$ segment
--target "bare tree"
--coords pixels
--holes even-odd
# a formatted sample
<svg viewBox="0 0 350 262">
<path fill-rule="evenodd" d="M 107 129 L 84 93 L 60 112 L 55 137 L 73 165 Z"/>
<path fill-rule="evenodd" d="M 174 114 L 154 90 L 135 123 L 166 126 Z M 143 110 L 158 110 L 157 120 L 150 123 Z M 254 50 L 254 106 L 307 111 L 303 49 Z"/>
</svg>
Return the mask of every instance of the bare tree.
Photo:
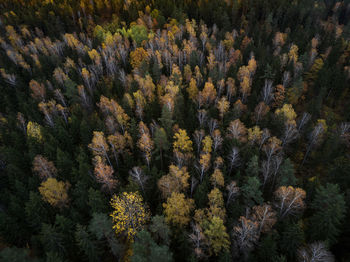
<svg viewBox="0 0 350 262">
<path fill-rule="evenodd" d="M 311 115 L 309 113 L 305 112 L 304 112 L 300 119 L 298 120 L 297 125 L 297 129 L 299 133 L 300 133 L 300 132 L 303 128 L 309 121 L 311 119 Z"/>
<path fill-rule="evenodd" d="M 258 240 L 259 236 L 259 226 L 257 222 L 251 220 L 246 218 L 247 217 L 240 216 L 238 225 L 233 228 L 233 236 L 238 249 L 243 255 L 245 259 L 246 259 L 249 252 L 251 251 Z"/>
<path fill-rule="evenodd" d="M 262 99 L 265 103 L 267 105 L 272 101 L 274 96 L 273 93 L 274 92 L 273 81 L 269 79 L 265 79 L 265 83 L 261 94 L 262 95 Z"/>
<path fill-rule="evenodd" d="M 217 129 L 219 124 L 217 120 L 212 118 L 211 118 L 208 123 L 209 131 L 211 135 L 212 135 L 215 129 Z"/>
<path fill-rule="evenodd" d="M 260 143 L 259 146 L 259 151 L 261 148 L 264 144 L 271 136 L 269 129 L 265 128 L 261 131 L 263 131 L 261 137 Z"/>
<path fill-rule="evenodd" d="M 323 123 L 318 123 L 314 128 L 312 132 L 310 133 L 309 138 L 309 143 L 307 147 L 307 149 L 301 165 L 302 167 L 306 160 L 308 155 L 314 146 L 315 147 L 320 141 L 320 139 L 325 130 L 322 124 Z"/>
<path fill-rule="evenodd" d="M 191 178 L 191 183 L 190 192 L 191 190 L 190 195 L 192 199 L 192 197 L 193 193 L 195 189 L 198 184 L 198 180 L 193 176 Z"/>
<path fill-rule="evenodd" d="M 283 147 L 292 142 L 297 138 L 299 134 L 297 129 L 296 128 L 295 124 L 286 122 L 284 126 L 284 132 L 282 138 L 282 147 Z"/>
<path fill-rule="evenodd" d="M 274 193 L 276 201 L 275 204 L 279 211 L 279 214 L 281 218 L 283 218 L 287 215 L 294 215 L 304 210 L 305 206 L 304 200 L 306 196 L 306 194 L 304 190 L 300 188 L 294 188 L 291 186 L 287 187 L 285 186 L 281 186 Z"/>
<path fill-rule="evenodd" d="M 221 133 L 219 129 L 215 129 L 213 133 L 212 131 L 213 147 L 214 152 L 216 152 L 221 146 L 223 142 L 223 137 L 222 139 Z"/>
<path fill-rule="evenodd" d="M 200 152 L 200 148 L 201 148 L 202 141 L 205 135 L 205 133 L 203 129 L 199 130 L 196 130 L 193 135 L 194 140 L 197 147 L 197 154 L 201 153 Z"/>
<path fill-rule="evenodd" d="M 261 231 L 263 233 L 269 232 L 277 221 L 276 213 L 269 204 L 262 204 L 264 205 L 255 206 L 253 207 L 252 214 L 251 216 L 253 221 L 255 221 L 259 223 L 259 228 L 258 232 L 260 235 Z"/>
<path fill-rule="evenodd" d="M 202 127 L 207 118 L 207 114 L 206 110 L 202 109 L 203 110 L 198 110 L 197 116 L 198 122 L 199 120 L 200 127 Z"/>
<path fill-rule="evenodd" d="M 231 152 L 228 157 L 230 169 L 229 173 L 231 173 L 233 167 L 238 166 L 239 164 L 239 149 L 237 147 L 233 147 L 231 150 Z"/>
<path fill-rule="evenodd" d="M 205 255 L 206 243 L 206 239 L 202 229 L 199 224 L 193 223 L 192 226 L 192 232 L 189 236 L 193 244 L 194 248 L 195 255 L 196 255 L 198 259 L 203 258 Z"/>
<path fill-rule="evenodd" d="M 143 172 L 141 168 L 137 166 L 134 166 L 129 172 L 129 173 L 131 177 L 141 188 L 143 192 L 144 193 L 145 193 L 144 189 L 145 187 L 146 181 L 147 183 L 148 178 Z"/>
<path fill-rule="evenodd" d="M 237 183 L 236 181 L 232 181 L 229 185 L 228 184 L 226 188 L 228 192 L 228 194 L 226 204 L 226 208 L 230 203 L 230 202 L 234 201 L 234 198 L 240 194 L 240 190 L 238 186 L 237 187 Z"/>
<path fill-rule="evenodd" d="M 298 261 L 301 262 L 334 262 L 335 260 L 333 254 L 328 250 L 323 242 L 315 242 L 311 244 L 310 244 L 306 247 L 300 248 L 298 251 Z"/>
</svg>

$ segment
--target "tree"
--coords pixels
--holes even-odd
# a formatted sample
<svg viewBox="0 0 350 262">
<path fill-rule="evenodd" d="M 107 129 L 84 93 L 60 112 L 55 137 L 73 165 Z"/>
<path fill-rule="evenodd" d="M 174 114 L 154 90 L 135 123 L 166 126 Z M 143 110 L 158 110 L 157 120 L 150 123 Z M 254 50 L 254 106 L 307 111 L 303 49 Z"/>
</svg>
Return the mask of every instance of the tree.
<svg viewBox="0 0 350 262">
<path fill-rule="evenodd" d="M 108 156 L 109 147 L 107 143 L 103 132 L 95 131 L 93 133 L 93 137 L 92 142 L 88 145 L 90 149 L 95 156 L 99 156 L 104 157 L 106 158 L 110 166 L 112 166 L 112 165 Z"/>
<path fill-rule="evenodd" d="M 97 261 L 99 256 L 99 250 L 97 249 L 97 245 L 96 241 L 93 240 L 90 233 L 85 227 L 79 224 L 77 224 L 75 235 L 75 238 L 78 245 L 81 250 L 88 259 L 90 261 Z"/>
<path fill-rule="evenodd" d="M 39 191 L 42 196 L 44 200 L 53 206 L 61 208 L 66 207 L 69 201 L 68 192 L 70 185 L 68 182 L 58 181 L 54 178 L 48 178 L 46 181 L 42 182 L 39 188 Z"/>
<path fill-rule="evenodd" d="M 276 116 L 281 117 L 286 122 L 293 124 L 295 124 L 295 120 L 297 116 L 291 104 L 284 104 L 282 108 L 280 109 L 276 109 L 275 114 Z"/>
<path fill-rule="evenodd" d="M 131 38 L 138 44 L 136 45 L 140 45 L 143 41 L 148 39 L 148 35 L 147 28 L 143 25 L 132 25 L 128 31 L 128 34 L 129 32 Z"/>
<path fill-rule="evenodd" d="M 182 129 L 179 129 L 177 133 L 174 136 L 175 141 L 174 141 L 173 145 L 174 151 L 187 152 L 192 152 L 192 142 L 188 136 L 186 130 Z"/>
<path fill-rule="evenodd" d="M 196 145 L 197 147 L 197 154 L 201 153 L 200 152 L 201 145 L 204 137 L 205 135 L 205 131 L 202 129 L 198 130 L 195 130 L 194 134 L 193 132 L 193 137 Z"/>
<path fill-rule="evenodd" d="M 214 153 L 219 149 L 220 149 L 221 146 L 223 142 L 223 137 L 222 139 L 221 133 L 219 129 L 215 129 L 212 133 L 211 135 L 212 137 L 213 143 L 213 147 Z"/>
<path fill-rule="evenodd" d="M 157 245 L 155 241 L 152 238 L 150 232 L 143 230 L 137 233 L 136 239 L 132 246 L 133 252 L 131 259 L 130 257 L 131 262 L 143 262 L 162 261 L 169 262 L 173 261 L 172 254 L 167 246 L 163 245 Z"/>
<path fill-rule="evenodd" d="M 32 94 L 31 94 L 33 98 L 39 101 L 44 101 L 46 96 L 46 92 L 44 84 L 36 82 L 38 81 L 32 80 L 31 80 L 29 84 L 29 86 L 32 92 Z"/>
<path fill-rule="evenodd" d="M 200 182 L 202 182 L 204 177 L 204 175 L 208 170 L 210 166 L 210 163 L 211 157 L 210 153 L 205 153 L 200 155 L 200 158 L 198 162 L 198 165 L 196 165 L 197 170 L 198 169 L 200 176 Z"/>
<path fill-rule="evenodd" d="M 133 146 L 132 139 L 130 135 L 126 130 L 124 134 L 125 135 L 123 135 L 118 132 L 114 134 L 107 137 L 108 143 L 113 153 L 117 166 L 119 165 L 118 156 L 129 152 L 129 151 Z"/>
<path fill-rule="evenodd" d="M 224 187 L 224 183 L 225 183 L 223 174 L 221 170 L 217 168 L 215 168 L 213 173 L 210 178 L 211 182 L 213 186 L 214 187 L 218 187 L 216 186 L 223 187 Z"/>
<path fill-rule="evenodd" d="M 289 122 L 285 123 L 284 130 L 282 138 L 282 147 L 283 147 L 288 144 L 292 142 L 297 138 L 299 134 L 296 128 L 296 124 L 294 123 L 287 123 Z"/>
<path fill-rule="evenodd" d="M 255 126 L 252 128 L 250 128 L 246 131 L 248 131 L 248 140 L 251 144 L 258 143 L 261 141 L 263 131 L 261 130 L 259 126 Z"/>
<path fill-rule="evenodd" d="M 187 168 L 185 167 L 180 168 L 174 165 L 170 165 L 169 168 L 169 174 L 166 175 L 161 177 L 158 181 L 158 187 L 160 190 L 164 198 L 167 198 L 171 196 L 173 192 L 179 193 L 185 191 L 188 187 L 189 185 L 188 180 L 190 176 L 188 172 L 187 173 Z"/>
<path fill-rule="evenodd" d="M 297 253 L 297 249 L 304 243 L 305 239 L 303 227 L 304 226 L 302 221 L 289 223 L 288 224 L 288 221 L 284 222 L 283 227 L 281 231 L 281 238 L 279 244 L 283 253 L 288 254 L 291 259 L 294 261 Z"/>
<path fill-rule="evenodd" d="M 302 167 L 305 162 L 310 151 L 321 142 L 322 137 L 324 133 L 327 129 L 327 126 L 324 119 L 319 119 L 317 125 L 316 124 L 312 131 L 309 135 L 309 143 L 307 147 L 307 149 L 302 162 L 301 165 Z"/>
<path fill-rule="evenodd" d="M 140 67 L 141 63 L 144 61 L 148 62 L 148 55 L 147 51 L 142 48 L 143 47 L 139 47 L 132 51 L 130 53 L 130 63 L 131 65 L 134 69 Z"/>
<path fill-rule="evenodd" d="M 205 136 L 203 140 L 202 139 L 203 148 L 203 152 L 206 153 L 210 153 L 212 150 L 212 146 L 213 142 L 210 136 Z"/>
<path fill-rule="evenodd" d="M 276 88 L 274 95 L 274 100 L 273 107 L 279 108 L 280 107 L 284 104 L 285 98 L 285 89 L 283 85 L 277 85 Z"/>
<path fill-rule="evenodd" d="M 97 182 L 102 184 L 103 188 L 107 189 L 109 193 L 112 193 L 118 182 L 113 176 L 114 171 L 112 167 L 108 165 L 106 165 L 104 160 L 100 156 L 96 156 L 94 159 L 94 172 Z"/>
<path fill-rule="evenodd" d="M 33 171 L 38 174 L 41 179 L 44 180 L 51 177 L 55 177 L 57 173 L 57 170 L 52 161 L 48 161 L 46 158 L 41 155 L 36 155 L 33 161 Z"/>
<path fill-rule="evenodd" d="M 124 110 L 115 100 L 106 98 L 105 96 L 101 96 L 100 98 L 100 102 L 97 104 L 101 111 L 107 116 L 111 115 L 117 122 L 123 133 L 124 133 L 128 124 L 130 118 L 129 117 L 125 112 Z"/>
<path fill-rule="evenodd" d="M 331 245 L 337 242 L 337 238 L 341 231 L 341 226 L 345 219 L 346 207 L 344 196 L 340 191 L 338 184 L 333 184 L 327 183 L 326 186 L 321 186 L 316 189 L 315 197 L 310 206 L 313 210 L 313 214 L 310 219 L 310 234 L 313 240 L 318 240 L 327 241 Z"/>
<path fill-rule="evenodd" d="M 30 258 L 28 249 L 13 247 L 7 247 L 0 251 L 0 257 L 1 261 L 6 262 L 14 262 L 33 261 L 33 262 L 36 260 L 30 259 Z"/>
<path fill-rule="evenodd" d="M 189 85 L 189 87 L 187 89 L 188 94 L 190 99 L 193 101 L 195 101 L 195 98 L 196 100 L 199 92 L 199 91 L 197 87 L 197 84 L 195 79 L 193 78 L 191 78 Z"/>
<path fill-rule="evenodd" d="M 275 191 L 274 195 L 276 199 L 276 206 L 278 209 L 279 214 L 281 218 L 283 218 L 288 215 L 295 215 L 301 212 L 305 209 L 305 205 L 304 200 L 306 196 L 306 192 L 303 189 L 299 188 L 295 188 L 291 186 L 285 187 L 287 186 L 281 186 Z"/>
<path fill-rule="evenodd" d="M 173 119 L 172 121 L 172 113 L 170 109 L 165 105 L 162 107 L 161 118 L 158 119 L 160 122 L 162 126 L 165 130 L 168 136 L 171 137 L 172 128 L 174 121 Z"/>
<path fill-rule="evenodd" d="M 165 152 L 169 150 L 170 146 L 169 142 L 167 138 L 167 135 L 164 128 L 157 128 L 155 132 L 154 138 L 154 142 L 156 150 L 157 151 L 158 151 L 160 155 L 161 165 L 161 169 L 163 169 L 163 152 Z"/>
<path fill-rule="evenodd" d="M 103 241 L 107 242 L 108 245 L 111 250 L 111 251 L 115 257 L 120 258 L 122 251 L 123 246 L 122 245 L 116 238 L 115 232 L 114 231 L 112 227 L 113 227 L 112 218 L 106 214 L 102 213 L 93 213 L 92 218 L 90 221 L 88 228 L 88 232 L 90 232 L 99 241 Z"/>
<path fill-rule="evenodd" d="M 227 127 L 228 135 L 231 138 L 236 139 L 241 142 L 246 142 L 247 136 L 246 138 L 247 132 L 247 130 L 244 124 L 238 119 L 235 120 L 230 122 L 230 124 L 228 128 Z"/>
<path fill-rule="evenodd" d="M 208 105 L 212 103 L 215 99 L 217 94 L 214 86 L 211 81 L 207 82 L 206 82 L 202 91 L 200 91 L 197 97 L 199 107 L 203 106 L 204 105 Z"/>
<path fill-rule="evenodd" d="M 145 185 L 148 179 L 148 176 L 145 175 L 140 167 L 136 166 L 129 171 L 130 177 L 140 186 L 143 193 L 145 193 L 144 188 L 145 190 Z"/>
<path fill-rule="evenodd" d="M 150 227 L 149 225 L 149 230 L 152 234 L 153 238 L 155 239 L 157 243 L 163 243 L 167 245 L 169 245 L 170 241 L 171 230 L 165 222 L 165 220 L 164 216 L 157 215 L 152 217 Z"/>
<path fill-rule="evenodd" d="M 154 143 L 150 136 L 148 132 L 145 132 L 140 134 L 141 137 L 140 138 L 138 141 L 138 145 L 139 149 L 143 152 L 143 154 L 149 169 L 152 153 L 153 148 L 154 150 Z"/>
<path fill-rule="evenodd" d="M 255 222 L 246 218 L 246 217 L 241 216 L 238 221 L 237 225 L 233 227 L 233 234 L 235 243 L 241 253 L 243 253 L 244 257 L 246 258 L 249 252 L 251 251 L 258 240 L 259 236 L 258 231 L 258 222 Z"/>
<path fill-rule="evenodd" d="M 258 229 L 259 234 L 262 233 L 266 233 L 270 231 L 275 223 L 277 222 L 276 213 L 272 208 L 271 206 L 267 204 L 262 204 L 264 205 L 254 206 L 252 210 L 252 219 L 253 221 L 257 221 L 259 225 L 259 231 Z"/>
<path fill-rule="evenodd" d="M 261 184 L 257 177 L 247 177 L 246 182 L 246 183 L 241 186 L 241 190 L 244 201 L 247 206 L 252 206 L 256 203 L 258 204 L 262 204 L 263 200 L 262 195 L 262 193 L 259 188 Z"/>
<path fill-rule="evenodd" d="M 142 230 L 149 219 L 149 212 L 147 208 L 143 203 L 143 199 L 138 192 L 130 192 L 132 193 L 123 192 L 119 197 L 115 195 L 111 199 L 110 203 L 114 211 L 110 214 L 114 223 L 113 228 L 116 234 L 126 238 L 128 241 L 133 242 L 136 235 L 140 230 Z"/>
<path fill-rule="evenodd" d="M 195 256 L 199 259 L 203 258 L 206 256 L 205 252 L 207 248 L 208 243 L 207 242 L 206 236 L 204 235 L 203 230 L 199 224 L 193 223 L 192 226 L 192 232 L 189 236 L 193 244 Z"/>
<path fill-rule="evenodd" d="M 237 147 L 233 147 L 231 150 L 230 154 L 228 156 L 229 164 L 230 168 L 229 169 L 229 173 L 231 173 L 234 166 L 235 167 L 239 166 L 240 163 L 239 162 L 240 159 L 239 154 L 239 149 Z"/>
<path fill-rule="evenodd" d="M 222 97 L 218 102 L 217 104 L 217 108 L 219 111 L 221 120 L 223 120 L 224 114 L 228 111 L 230 104 L 229 102 L 228 102 L 226 97 Z"/>
<path fill-rule="evenodd" d="M 315 242 L 311 244 L 310 244 L 306 247 L 299 249 L 298 254 L 298 261 L 303 262 L 331 262 L 335 261 L 334 257 L 330 251 L 328 250 L 323 242 Z"/>
<path fill-rule="evenodd" d="M 194 200 L 192 199 L 186 199 L 184 194 L 183 193 L 179 193 L 173 192 L 169 198 L 168 198 L 166 203 L 163 203 L 163 204 L 164 211 L 166 219 L 165 217 L 167 223 L 172 224 L 176 226 L 183 227 L 187 226 L 190 221 L 190 214 L 194 207 Z"/>
<path fill-rule="evenodd" d="M 255 108 L 254 112 L 254 116 L 253 119 L 255 119 L 255 123 L 257 124 L 262 118 L 266 116 L 266 114 L 270 111 L 270 107 L 269 106 L 264 103 L 266 102 L 260 102 Z"/>
<path fill-rule="evenodd" d="M 213 254 L 218 255 L 220 251 L 225 251 L 229 250 L 230 243 L 229 238 L 229 236 L 226 231 L 226 228 L 223 221 L 220 217 L 214 216 L 209 220 L 209 224 L 208 226 L 204 232 L 209 244 L 209 249 L 210 253 L 215 253 Z"/>
<path fill-rule="evenodd" d="M 226 188 L 228 192 L 226 204 L 226 208 L 230 203 L 230 202 L 234 200 L 234 198 L 240 194 L 240 190 L 238 186 L 237 187 L 237 182 L 235 181 L 231 181 L 231 182 Z"/>
</svg>

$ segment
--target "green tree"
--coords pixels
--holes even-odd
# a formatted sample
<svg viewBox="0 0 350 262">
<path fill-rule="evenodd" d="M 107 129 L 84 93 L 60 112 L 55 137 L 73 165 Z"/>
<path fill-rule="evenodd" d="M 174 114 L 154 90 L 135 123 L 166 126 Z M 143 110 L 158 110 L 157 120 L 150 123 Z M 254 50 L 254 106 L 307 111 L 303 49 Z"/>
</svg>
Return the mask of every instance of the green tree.
<svg viewBox="0 0 350 262">
<path fill-rule="evenodd" d="M 216 216 L 209 220 L 209 224 L 207 228 L 205 229 L 204 233 L 207 238 L 209 242 L 210 247 L 210 251 L 214 253 L 217 256 L 219 252 L 228 250 L 230 245 L 229 236 L 226 231 L 226 228 L 222 219 Z"/>
<path fill-rule="evenodd" d="M 346 211 L 346 204 L 344 199 L 344 195 L 340 191 L 338 184 L 333 184 L 327 183 L 326 186 L 321 186 L 316 189 L 316 193 L 314 198 L 311 204 L 311 208 L 313 209 L 313 214 L 310 219 L 310 234 L 313 240 L 319 240 L 328 241 L 331 245 L 337 242 L 337 238 L 341 230 L 341 226 L 344 220 Z"/>
<path fill-rule="evenodd" d="M 75 235 L 75 239 L 78 246 L 81 251 L 88 260 L 89 261 L 99 261 L 99 251 L 97 246 L 97 242 L 93 239 L 89 231 L 83 226 L 79 224 L 76 227 Z"/>
<path fill-rule="evenodd" d="M 302 226 L 302 222 L 290 222 L 286 221 L 288 222 L 283 223 L 282 229 L 279 231 L 281 232 L 280 237 L 281 235 L 279 242 L 278 241 L 282 253 L 288 255 L 288 256 L 293 262 L 295 259 L 296 253 L 301 244 L 305 241 L 304 230 L 303 232 Z"/>
<path fill-rule="evenodd" d="M 244 204 L 250 207 L 251 207 L 257 204 L 262 204 L 263 200 L 262 193 L 260 189 L 261 184 L 258 178 L 256 177 L 249 177 L 245 180 L 247 181 L 242 185 L 241 190 L 243 198 Z"/>
<path fill-rule="evenodd" d="M 254 155 L 249 161 L 247 164 L 246 173 L 249 176 L 258 176 L 259 172 L 259 159 L 257 155 Z"/>
<path fill-rule="evenodd" d="M 154 141 L 156 149 L 156 152 L 159 152 L 160 156 L 161 166 L 161 170 L 163 170 L 163 153 L 169 150 L 170 146 L 170 144 L 167 138 L 167 135 L 164 129 L 165 128 L 157 128 L 155 132 Z"/>
<path fill-rule="evenodd" d="M 165 220 L 164 216 L 156 215 L 151 218 L 151 223 L 149 227 L 150 232 L 151 232 L 153 237 L 156 241 L 158 243 L 163 243 L 167 245 L 170 243 L 170 236 L 171 232 L 170 229 L 166 223 Z"/>
<path fill-rule="evenodd" d="M 163 245 L 159 246 L 155 242 L 152 238 L 150 232 L 143 230 L 137 234 L 136 239 L 132 246 L 133 250 L 133 254 L 131 257 L 131 262 L 147 262 L 160 261 L 169 262 L 173 261 L 172 254 L 169 250 L 168 246 Z"/>
<path fill-rule="evenodd" d="M 172 128 L 174 121 L 173 119 L 172 121 L 172 113 L 168 107 L 169 106 L 164 105 L 162 109 L 161 116 L 159 119 L 160 122 L 162 126 L 165 130 L 168 136 L 168 137 L 172 137 Z"/>
<path fill-rule="evenodd" d="M 29 261 L 33 262 L 38 260 L 31 259 L 29 256 L 29 250 L 15 247 L 7 247 L 0 251 L 0 260 L 3 262 L 22 262 Z"/>
</svg>

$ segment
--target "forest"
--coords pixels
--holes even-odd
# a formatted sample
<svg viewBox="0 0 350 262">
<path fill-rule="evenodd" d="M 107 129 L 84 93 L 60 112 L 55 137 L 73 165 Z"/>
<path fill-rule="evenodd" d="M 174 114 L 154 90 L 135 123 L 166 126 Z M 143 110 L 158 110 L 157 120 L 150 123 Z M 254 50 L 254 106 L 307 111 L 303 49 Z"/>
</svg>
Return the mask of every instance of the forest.
<svg viewBox="0 0 350 262">
<path fill-rule="evenodd" d="M 53 0 L 0 0 L 0 262 L 126 261 L 133 262 L 215 261 L 222 262 L 315 262 L 350 261 L 350 124 L 350 0 Z"/>
</svg>

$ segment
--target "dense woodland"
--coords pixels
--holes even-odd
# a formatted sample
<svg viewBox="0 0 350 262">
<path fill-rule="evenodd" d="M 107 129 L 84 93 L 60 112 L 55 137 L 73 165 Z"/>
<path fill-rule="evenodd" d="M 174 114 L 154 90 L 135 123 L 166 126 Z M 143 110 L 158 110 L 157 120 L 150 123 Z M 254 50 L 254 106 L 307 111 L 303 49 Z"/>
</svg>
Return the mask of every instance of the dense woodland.
<svg viewBox="0 0 350 262">
<path fill-rule="evenodd" d="M 1 0 L 0 5 L 0 261 L 10 262 L 23 261 L 130 261 L 134 262 L 159 261 L 303 261 L 307 262 L 350 261 L 350 164 L 350 1 L 322 0 L 151 0 Z"/>
</svg>

